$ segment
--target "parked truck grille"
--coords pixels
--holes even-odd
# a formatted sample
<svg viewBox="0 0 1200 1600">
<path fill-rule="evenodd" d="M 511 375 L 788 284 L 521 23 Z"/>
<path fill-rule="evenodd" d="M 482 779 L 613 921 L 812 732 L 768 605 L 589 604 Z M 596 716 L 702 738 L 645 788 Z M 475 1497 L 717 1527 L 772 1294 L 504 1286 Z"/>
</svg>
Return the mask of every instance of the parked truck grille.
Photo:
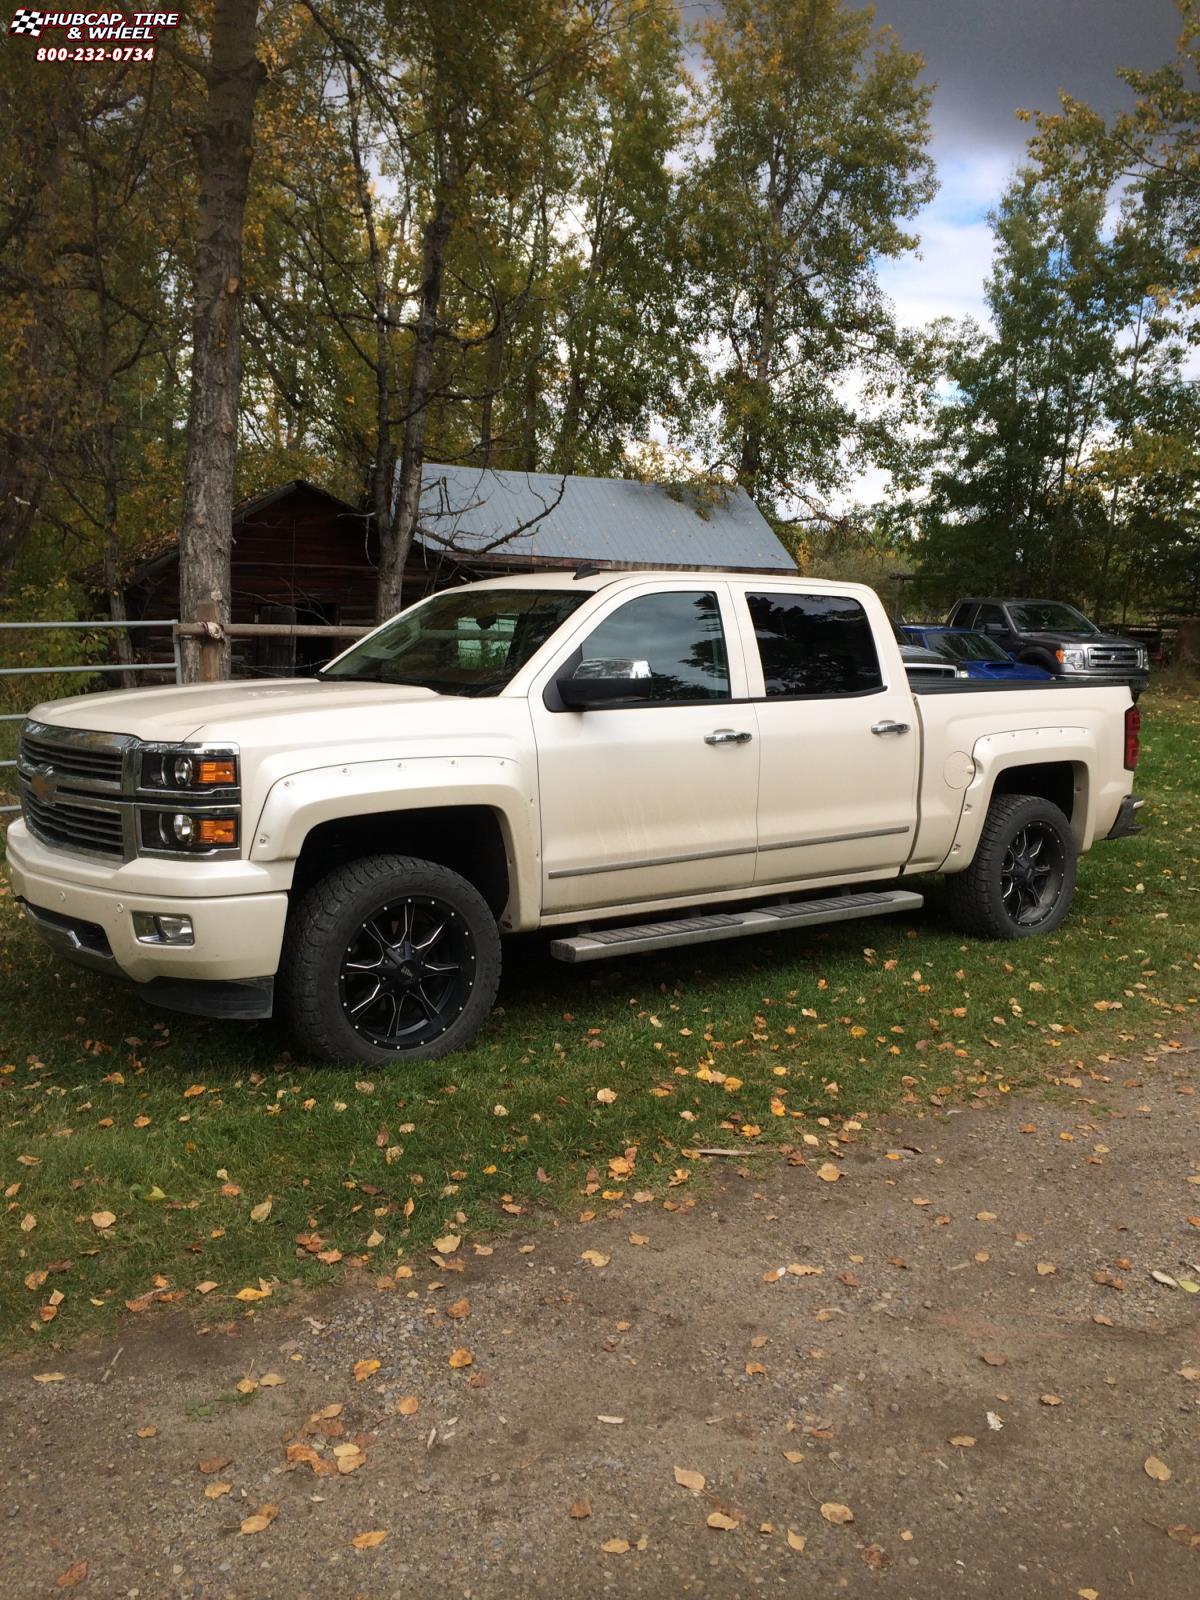
<svg viewBox="0 0 1200 1600">
<path fill-rule="evenodd" d="M 1091 664 L 1098 667 L 1117 668 L 1135 668 L 1138 664 L 1138 651 L 1136 647 L 1109 646 L 1093 646 L 1090 650 L 1090 658 Z"/>
<path fill-rule="evenodd" d="M 121 860 L 125 854 L 123 814 L 120 808 L 99 803 L 84 803 L 58 793 L 50 802 L 39 800 L 22 774 L 20 790 L 24 818 L 31 832 L 49 846 L 104 855 Z"/>
<path fill-rule="evenodd" d="M 62 785 L 77 782 L 79 787 L 94 790 L 107 789 L 119 794 L 122 784 L 124 750 L 132 741 L 128 736 L 83 732 L 27 722 L 21 734 L 18 756 L 23 771 L 41 767 L 51 767 Z"/>
<path fill-rule="evenodd" d="M 122 801 L 125 750 L 135 742 L 131 736 L 60 728 L 38 722 L 27 722 L 22 730 L 18 750 L 18 784 L 23 813 L 30 831 L 42 842 L 56 848 L 122 859 L 127 855 L 125 812 Z"/>
</svg>

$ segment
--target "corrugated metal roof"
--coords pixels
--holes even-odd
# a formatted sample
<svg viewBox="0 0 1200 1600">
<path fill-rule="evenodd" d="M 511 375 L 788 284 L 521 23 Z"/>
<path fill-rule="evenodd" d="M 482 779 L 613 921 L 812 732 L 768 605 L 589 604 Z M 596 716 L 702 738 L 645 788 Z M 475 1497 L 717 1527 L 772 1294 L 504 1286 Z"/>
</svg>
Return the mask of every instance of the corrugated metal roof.
<svg viewBox="0 0 1200 1600">
<path fill-rule="evenodd" d="M 547 473 L 530 473 L 428 463 L 424 467 L 419 536 L 427 545 L 498 564 L 534 560 L 565 564 L 589 561 L 622 565 L 715 567 L 795 571 L 795 564 L 745 491 L 738 487 L 718 503 L 700 508 L 688 499 L 676 499 L 660 484 Z"/>
</svg>

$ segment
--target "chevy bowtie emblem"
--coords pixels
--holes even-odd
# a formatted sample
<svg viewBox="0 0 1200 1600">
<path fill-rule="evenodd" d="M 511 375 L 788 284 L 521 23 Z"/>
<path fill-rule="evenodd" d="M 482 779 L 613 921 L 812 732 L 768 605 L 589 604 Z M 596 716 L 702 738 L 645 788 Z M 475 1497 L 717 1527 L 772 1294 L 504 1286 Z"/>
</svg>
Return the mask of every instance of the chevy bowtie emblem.
<svg viewBox="0 0 1200 1600">
<path fill-rule="evenodd" d="M 58 780 L 53 768 L 49 766 L 38 768 L 29 779 L 30 788 L 35 798 L 44 805 L 52 805 L 56 799 L 58 787 Z"/>
</svg>

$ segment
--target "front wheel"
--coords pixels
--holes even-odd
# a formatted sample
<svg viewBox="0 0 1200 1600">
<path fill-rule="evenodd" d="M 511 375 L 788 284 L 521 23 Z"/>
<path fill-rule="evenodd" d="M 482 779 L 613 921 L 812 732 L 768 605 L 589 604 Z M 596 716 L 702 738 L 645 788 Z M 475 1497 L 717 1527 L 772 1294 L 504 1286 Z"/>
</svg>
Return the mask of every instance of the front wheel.
<svg viewBox="0 0 1200 1600">
<path fill-rule="evenodd" d="M 480 1030 L 494 1003 L 501 967 L 500 941 L 495 919 L 479 892 L 465 879 L 439 864 L 395 854 L 357 859 L 334 870 L 311 887 L 289 917 L 281 973 L 284 1000 L 296 1040 L 305 1053 L 336 1062 L 358 1061 L 371 1065 L 438 1059 L 466 1046 Z"/>
<path fill-rule="evenodd" d="M 1038 796 L 999 796 L 992 801 L 972 863 L 963 872 L 946 876 L 946 890 L 951 919 L 959 930 L 980 937 L 1011 940 L 1046 933 L 1058 926 L 1069 909 L 1075 883 L 1077 853 L 1068 820 L 1058 807 Z"/>
</svg>

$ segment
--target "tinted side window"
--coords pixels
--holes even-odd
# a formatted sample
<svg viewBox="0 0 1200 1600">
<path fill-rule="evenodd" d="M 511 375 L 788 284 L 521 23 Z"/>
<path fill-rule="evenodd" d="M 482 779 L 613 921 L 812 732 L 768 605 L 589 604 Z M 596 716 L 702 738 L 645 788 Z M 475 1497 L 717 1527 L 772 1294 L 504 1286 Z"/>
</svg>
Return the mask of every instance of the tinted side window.
<svg viewBox="0 0 1200 1600">
<path fill-rule="evenodd" d="M 980 605 L 973 626 L 980 628 L 992 624 L 1000 625 L 1008 631 L 1007 623 L 1002 608 L 996 605 Z"/>
<path fill-rule="evenodd" d="M 759 648 L 768 698 L 803 695 L 843 695 L 875 691 L 883 686 L 871 625 L 861 605 L 851 598 L 787 593 L 759 593 L 746 596 Z"/>
<path fill-rule="evenodd" d="M 636 677 L 645 681 L 645 699 L 666 702 L 729 699 L 730 689 L 727 652 L 717 598 L 713 593 L 678 592 L 648 595 L 629 601 L 598 626 L 583 645 L 580 671 L 606 661 L 620 664 L 615 675 Z"/>
<path fill-rule="evenodd" d="M 973 621 L 977 607 L 972 603 L 960 603 L 951 612 L 947 625 L 957 627 L 970 627 L 974 625 Z"/>
</svg>

